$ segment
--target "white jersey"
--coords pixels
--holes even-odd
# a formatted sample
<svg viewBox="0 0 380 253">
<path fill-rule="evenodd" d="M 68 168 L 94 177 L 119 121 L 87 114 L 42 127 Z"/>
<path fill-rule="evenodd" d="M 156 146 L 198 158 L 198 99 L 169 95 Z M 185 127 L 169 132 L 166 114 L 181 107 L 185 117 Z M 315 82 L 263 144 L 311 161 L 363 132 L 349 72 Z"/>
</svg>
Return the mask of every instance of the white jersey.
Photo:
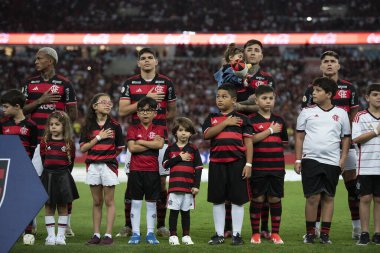
<svg viewBox="0 0 380 253">
<path fill-rule="evenodd" d="M 357 163 L 358 175 L 380 175 L 380 136 L 377 136 L 362 144 L 358 144 L 358 159 Z M 371 131 L 378 126 L 380 122 L 380 118 L 375 117 L 367 110 L 363 110 L 365 111 L 358 112 L 353 122 L 352 137 L 354 139 L 362 135 Z"/>
<path fill-rule="evenodd" d="M 305 132 L 305 137 L 303 145 L 302 159 L 312 159 L 322 163 L 337 166 L 339 166 L 340 154 L 340 148 L 341 138 L 351 136 L 350 124 L 347 112 L 340 108 L 334 107 L 327 111 L 323 110 L 319 106 L 315 105 L 303 109 L 298 117 L 297 122 L 296 130 L 299 131 Z"/>
</svg>

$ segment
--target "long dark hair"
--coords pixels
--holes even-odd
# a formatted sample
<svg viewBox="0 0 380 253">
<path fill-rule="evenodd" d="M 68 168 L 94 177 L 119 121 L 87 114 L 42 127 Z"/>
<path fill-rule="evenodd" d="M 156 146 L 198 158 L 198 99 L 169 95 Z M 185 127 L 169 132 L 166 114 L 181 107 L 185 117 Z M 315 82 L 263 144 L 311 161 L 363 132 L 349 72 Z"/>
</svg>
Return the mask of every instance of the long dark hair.
<svg viewBox="0 0 380 253">
<path fill-rule="evenodd" d="M 108 94 L 104 93 L 97 93 L 99 94 L 95 94 L 91 100 L 88 106 L 88 110 L 85 119 L 85 123 L 83 128 L 84 130 L 84 135 L 86 136 L 91 133 L 92 130 L 97 123 L 96 119 L 97 119 L 96 113 L 93 107 L 98 101 L 100 97 L 105 96 L 110 97 Z"/>
</svg>

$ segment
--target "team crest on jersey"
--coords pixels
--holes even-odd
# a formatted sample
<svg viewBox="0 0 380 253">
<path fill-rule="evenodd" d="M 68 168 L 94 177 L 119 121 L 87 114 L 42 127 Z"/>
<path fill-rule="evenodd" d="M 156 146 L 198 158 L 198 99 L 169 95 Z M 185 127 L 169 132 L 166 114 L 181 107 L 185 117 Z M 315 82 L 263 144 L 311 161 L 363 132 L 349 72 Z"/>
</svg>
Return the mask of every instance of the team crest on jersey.
<svg viewBox="0 0 380 253">
<path fill-rule="evenodd" d="M 51 93 L 58 93 L 59 91 L 59 86 L 55 85 L 52 85 L 50 89 Z"/>
<path fill-rule="evenodd" d="M 148 137 L 150 139 L 154 139 L 156 135 L 156 133 L 154 132 L 149 132 Z"/>
<path fill-rule="evenodd" d="M 160 85 L 158 85 L 153 89 L 157 92 L 164 92 L 164 87 Z"/>
<path fill-rule="evenodd" d="M 332 118 L 334 121 L 338 121 L 339 120 L 339 116 L 336 114 L 335 113 L 332 117 Z"/>
<path fill-rule="evenodd" d="M 0 159 L 0 209 L 1 207 L 6 195 L 7 184 L 8 174 L 9 176 L 9 171 L 10 159 Z"/>
<path fill-rule="evenodd" d="M 28 131 L 28 130 L 25 126 L 21 128 L 20 129 L 20 134 L 23 135 L 27 135 Z"/>
<path fill-rule="evenodd" d="M 62 152 L 66 152 L 66 147 L 64 146 L 62 146 L 61 149 Z"/>
<path fill-rule="evenodd" d="M 347 95 L 348 92 L 344 90 L 339 90 L 337 93 L 337 95 L 341 98 L 347 98 L 348 94 Z"/>
</svg>

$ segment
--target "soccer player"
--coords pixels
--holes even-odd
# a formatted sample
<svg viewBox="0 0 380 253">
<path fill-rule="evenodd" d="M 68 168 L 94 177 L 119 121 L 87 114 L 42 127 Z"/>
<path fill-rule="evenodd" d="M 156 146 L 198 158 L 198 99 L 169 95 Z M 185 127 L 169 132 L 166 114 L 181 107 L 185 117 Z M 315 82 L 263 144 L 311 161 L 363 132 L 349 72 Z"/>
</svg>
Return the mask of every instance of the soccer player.
<svg viewBox="0 0 380 253">
<path fill-rule="evenodd" d="M 58 54 L 52 47 L 43 47 L 37 51 L 35 62 L 35 68 L 40 74 L 27 79 L 23 87 L 23 92 L 26 97 L 26 104 L 23 110 L 25 115 L 30 114 L 30 118 L 37 124 L 38 130 L 38 139 L 40 141 L 44 133 L 44 128 L 49 115 L 56 110 L 66 111 L 72 122 L 77 118 L 77 103 L 75 91 L 70 81 L 65 77 L 56 73 L 55 66 L 58 62 Z M 43 168 L 40 153 L 39 146 L 38 144 L 32 162 L 38 174 L 41 175 Z M 69 204 L 68 224 L 66 230 L 66 236 L 74 236 L 70 223 L 71 217 L 71 204 Z"/>
<path fill-rule="evenodd" d="M 174 119 L 176 112 L 176 99 L 174 87 L 172 81 L 167 77 L 156 72 L 158 61 L 156 54 L 151 48 L 144 48 L 139 51 L 137 64 L 140 70 L 140 74 L 131 77 L 123 84 L 122 93 L 119 103 L 119 115 L 122 116 L 132 115 L 132 125 L 138 124 L 139 120 L 137 112 L 137 102 L 144 97 L 150 97 L 156 100 L 158 104 L 157 114 L 153 120 L 153 124 L 165 127 L 165 143 L 163 148 L 159 153 L 159 167 L 161 178 L 161 191 L 159 200 L 157 202 L 157 235 L 162 236 L 169 236 L 169 231 L 165 226 L 167 192 L 166 187 L 166 178 L 169 172 L 164 169 L 162 165 L 163 156 L 166 149 L 168 140 L 167 123 Z M 116 236 L 126 236 L 131 234 L 131 223 L 130 219 L 131 201 L 127 188 L 125 194 L 125 216 L 126 224 Z M 126 171 L 128 174 L 130 158 L 130 153 L 127 149 L 126 166 Z"/>
<path fill-rule="evenodd" d="M 296 173 L 300 174 L 302 169 L 302 182 L 304 195 L 306 199 L 305 209 L 306 227 L 306 235 L 304 239 L 304 243 L 313 243 L 315 238 L 315 227 L 318 205 L 321 200 L 322 206 L 322 218 L 320 238 L 320 242 L 324 244 L 331 243 L 329 236 L 334 206 L 334 198 L 339 177 L 344 170 L 344 166 L 347 156 L 350 143 L 351 132 L 349 119 L 346 111 L 333 105 L 331 101 L 337 90 L 337 86 L 334 80 L 327 77 L 321 77 L 313 80 L 313 100 L 316 105 L 303 109 L 297 119 L 295 151 L 296 158 L 294 166 Z M 341 153 L 339 149 L 340 144 L 342 148 Z"/>
<path fill-rule="evenodd" d="M 249 202 L 248 189 L 248 179 L 251 175 L 252 159 L 252 128 L 247 117 L 234 111 L 237 96 L 235 87 L 230 84 L 224 84 L 218 87 L 216 98 L 216 104 L 220 112 L 209 114 L 202 127 L 205 140 L 211 140 L 208 187 L 208 194 L 207 201 L 213 203 L 213 212 L 214 224 L 216 233 L 208 243 L 212 245 L 224 243 L 225 211 L 225 201 L 230 201 L 232 204 L 231 217 L 232 215 L 232 231 L 233 229 L 232 242 L 233 245 L 239 245 L 243 244 L 243 240 L 241 236 L 241 231 L 244 213 L 244 203 Z"/>
<path fill-rule="evenodd" d="M 374 219 L 374 234 L 372 238 L 372 242 L 380 246 L 380 160 L 378 155 L 380 152 L 380 140 L 379 136 L 380 130 L 380 84 L 372 84 L 367 88 L 366 99 L 369 105 L 368 109 L 362 111 L 357 114 L 353 122 L 352 135 L 353 141 L 358 144 L 359 151 L 358 154 L 358 180 L 357 187 L 360 192 L 360 206 L 361 232 L 360 238 L 356 245 L 367 245 L 370 241 L 369 229 L 370 209 L 372 199 L 374 203 L 373 215 Z"/>
<path fill-rule="evenodd" d="M 251 202 L 251 222 L 252 232 L 251 243 L 256 244 L 261 243 L 259 226 L 262 206 L 267 197 L 270 206 L 272 230 L 270 237 L 271 241 L 275 244 L 283 244 L 283 241 L 279 235 L 279 230 L 281 222 L 282 207 L 281 203 L 281 199 L 284 195 L 284 182 L 285 172 L 284 151 L 283 144 L 288 142 L 287 128 L 285 122 L 280 116 L 276 115 L 271 112 L 274 106 L 275 100 L 274 90 L 269 86 L 262 85 L 257 88 L 255 93 L 256 97 L 256 103 L 259 107 L 258 113 L 250 115 L 249 118 L 253 127 L 253 163 L 251 179 L 251 190 L 253 198 Z"/>
<path fill-rule="evenodd" d="M 327 51 L 321 54 L 321 63 L 320 68 L 323 75 L 337 82 L 338 90 L 332 100 L 333 105 L 343 109 L 347 112 L 351 123 L 358 111 L 358 96 L 355 87 L 348 81 L 339 78 L 339 68 L 340 70 L 339 55 L 333 51 Z M 348 203 L 351 215 L 352 225 L 352 239 L 358 239 L 360 235 L 359 199 L 356 193 L 356 162 L 357 158 L 355 148 L 351 144 L 348 157 L 346 161 L 344 173 L 342 175 L 348 194 Z M 314 104 L 312 93 L 313 93 L 313 88 L 311 84 L 306 90 L 303 98 L 302 105 L 303 108 Z M 319 206 L 317 220 L 317 234 L 320 226 L 320 208 Z"/>
</svg>

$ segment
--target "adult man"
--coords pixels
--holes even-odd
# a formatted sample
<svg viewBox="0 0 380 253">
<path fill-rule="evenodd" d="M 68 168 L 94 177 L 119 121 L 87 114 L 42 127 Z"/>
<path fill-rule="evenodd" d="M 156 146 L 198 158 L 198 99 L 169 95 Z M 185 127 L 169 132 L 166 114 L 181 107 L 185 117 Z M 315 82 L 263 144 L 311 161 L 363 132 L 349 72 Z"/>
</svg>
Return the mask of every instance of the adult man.
<svg viewBox="0 0 380 253">
<path fill-rule="evenodd" d="M 173 83 L 169 78 L 156 72 L 156 68 L 158 64 L 155 52 L 150 48 L 144 48 L 139 51 L 137 64 L 140 69 L 140 74 L 131 77 L 123 84 L 122 93 L 119 103 L 119 116 L 132 116 L 132 124 L 136 124 L 140 121 L 137 116 L 137 102 L 142 98 L 146 96 L 153 98 L 158 102 L 157 115 L 153 120 L 153 124 L 163 126 L 167 128 L 167 123 L 175 117 L 176 111 L 176 98 Z M 168 129 L 165 130 L 165 146 L 160 150 L 159 161 L 161 180 L 161 191 L 160 198 L 157 202 L 157 234 L 161 236 L 169 236 L 169 231 L 165 227 L 166 205 L 167 192 L 166 187 L 166 177 L 169 173 L 162 166 L 162 159 L 167 146 Z M 126 224 L 116 236 L 126 236 L 131 234 L 131 224 L 130 217 L 131 203 L 129 193 L 127 187 L 125 194 L 125 214 Z M 127 151 L 126 166 L 127 174 L 129 169 L 130 153 L 131 152 Z"/>
</svg>

